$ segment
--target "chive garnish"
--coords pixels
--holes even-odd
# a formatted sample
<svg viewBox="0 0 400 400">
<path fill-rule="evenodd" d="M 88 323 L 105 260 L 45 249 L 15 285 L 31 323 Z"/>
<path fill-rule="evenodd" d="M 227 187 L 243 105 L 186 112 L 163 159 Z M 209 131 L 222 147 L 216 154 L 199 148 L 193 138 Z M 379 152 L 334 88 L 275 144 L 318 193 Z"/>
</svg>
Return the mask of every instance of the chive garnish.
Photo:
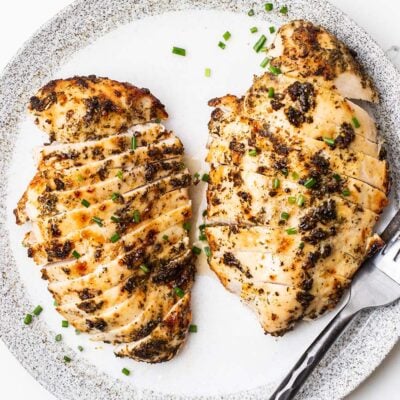
<svg viewBox="0 0 400 400">
<path fill-rule="evenodd" d="M 187 221 L 183 223 L 183 229 L 187 231 L 188 233 L 191 229 L 191 223 Z"/>
<path fill-rule="evenodd" d="M 92 221 L 98 225 L 98 226 L 102 227 L 103 225 L 103 220 L 100 218 L 95 216 L 95 217 L 92 218 Z"/>
<path fill-rule="evenodd" d="M 186 50 L 183 48 L 178 47 L 174 46 L 172 49 L 172 53 L 176 55 L 182 56 L 186 56 Z"/>
<path fill-rule="evenodd" d="M 112 192 L 111 199 L 112 201 L 116 202 L 120 202 L 122 198 L 122 195 L 120 193 L 116 192 L 114 192 L 113 194 Z"/>
<path fill-rule="evenodd" d="M 269 66 L 269 70 L 272 74 L 277 75 L 281 74 L 282 73 L 279 67 L 278 67 L 271 65 Z"/>
<path fill-rule="evenodd" d="M 268 12 L 273 10 L 273 4 L 271 3 L 265 3 L 264 7 L 266 12 L 267 10 Z"/>
<path fill-rule="evenodd" d="M 220 41 L 218 44 L 218 47 L 222 48 L 220 49 L 225 49 L 226 48 L 226 44 L 225 43 Z"/>
<path fill-rule="evenodd" d="M 68 328 L 69 326 L 69 322 L 66 320 L 64 320 L 61 322 L 61 326 L 64 328 Z"/>
<path fill-rule="evenodd" d="M 280 186 L 280 180 L 278 178 L 274 178 L 273 181 L 272 185 L 273 189 L 278 189 Z"/>
<path fill-rule="evenodd" d="M 111 216 L 110 220 L 111 218 L 111 222 L 112 221 L 115 223 L 119 223 L 120 220 L 119 217 L 115 216 Z"/>
<path fill-rule="evenodd" d="M 164 234 L 162 237 L 162 238 L 164 241 L 168 241 L 169 238 L 168 235 Z"/>
<path fill-rule="evenodd" d="M 292 228 L 287 229 L 286 232 L 288 235 L 293 235 L 297 233 L 297 229 L 292 227 Z"/>
<path fill-rule="evenodd" d="M 81 203 L 84 207 L 88 208 L 90 206 L 90 202 L 85 199 L 82 199 Z"/>
<path fill-rule="evenodd" d="M 224 40 L 227 41 L 231 38 L 231 33 L 228 31 L 226 31 L 223 35 Z"/>
<path fill-rule="evenodd" d="M 343 189 L 342 194 L 344 196 L 349 196 L 351 193 L 349 189 L 348 188 L 344 188 L 346 189 Z"/>
<path fill-rule="evenodd" d="M 43 308 L 39 305 L 33 310 L 33 314 L 36 316 L 39 316 L 43 310 Z"/>
<path fill-rule="evenodd" d="M 288 215 L 290 214 L 286 212 L 282 212 L 280 217 L 282 221 L 283 220 L 287 220 L 286 221 L 288 220 L 290 215 Z"/>
<path fill-rule="evenodd" d="M 203 210 L 202 215 L 203 217 L 207 217 L 207 210 L 205 210 L 207 209 Z"/>
<path fill-rule="evenodd" d="M 209 174 L 205 174 L 207 173 L 203 174 L 201 179 L 202 179 L 203 182 L 209 182 L 210 179 Z"/>
<path fill-rule="evenodd" d="M 145 265 L 143 264 L 139 267 L 143 272 L 147 273 L 149 272 L 149 268 Z"/>
<path fill-rule="evenodd" d="M 250 28 L 250 32 L 253 33 L 254 33 L 258 32 L 258 28 L 254 26 L 255 27 Z"/>
<path fill-rule="evenodd" d="M 131 149 L 134 150 L 137 148 L 137 140 L 136 136 L 132 136 L 131 141 Z"/>
<path fill-rule="evenodd" d="M 116 177 L 118 177 L 121 181 L 123 178 L 123 174 L 122 170 L 119 170 L 116 175 Z"/>
<path fill-rule="evenodd" d="M 62 339 L 62 335 L 61 334 L 57 334 L 55 337 L 55 341 L 58 342 L 60 342 Z"/>
<path fill-rule="evenodd" d="M 286 6 L 282 6 L 280 9 L 280 13 L 284 15 L 286 15 L 288 12 L 288 7 Z"/>
<path fill-rule="evenodd" d="M 261 35 L 257 42 L 254 44 L 253 49 L 258 53 L 264 45 L 266 41 L 266 37 L 265 35 Z"/>
<path fill-rule="evenodd" d="M 58 304 L 56 300 L 54 300 L 53 304 L 56 308 L 58 305 Z"/>
<path fill-rule="evenodd" d="M 204 71 L 205 77 L 210 77 L 211 75 L 211 69 L 209 68 L 205 68 L 205 73 Z"/>
<path fill-rule="evenodd" d="M 304 186 L 309 189 L 315 186 L 316 182 L 316 179 L 312 177 L 312 178 L 307 179 L 304 183 Z"/>
<path fill-rule="evenodd" d="M 177 287 L 175 287 L 174 290 L 175 293 L 178 297 L 183 298 L 185 294 L 183 290 L 181 288 Z"/>
<path fill-rule="evenodd" d="M 139 223 L 141 220 L 141 216 L 139 210 L 134 210 L 133 214 L 133 218 L 134 222 Z"/>
<path fill-rule="evenodd" d="M 253 9 L 250 9 L 248 12 L 248 16 L 254 16 L 255 14 L 255 13 Z"/>
<path fill-rule="evenodd" d="M 79 259 L 81 256 L 81 254 L 75 250 L 72 252 L 72 256 L 77 259 Z"/>
<path fill-rule="evenodd" d="M 297 198 L 297 202 L 296 200 L 298 206 L 300 206 L 300 207 L 304 205 L 305 201 L 305 197 L 304 196 L 300 194 Z"/>
<path fill-rule="evenodd" d="M 24 319 L 24 323 L 25 325 L 29 325 L 32 321 L 32 319 L 33 319 L 31 314 L 26 314 L 25 318 Z"/>
<path fill-rule="evenodd" d="M 257 151 L 256 149 L 252 149 L 248 151 L 249 156 L 255 157 L 256 155 L 257 157 Z"/>
<path fill-rule="evenodd" d="M 126 368 L 123 368 L 121 372 L 125 375 L 128 376 L 130 375 L 130 370 Z"/>
<path fill-rule="evenodd" d="M 323 137 L 323 141 L 330 146 L 334 146 L 335 144 L 335 139 L 334 139 L 327 137 Z"/>
<path fill-rule="evenodd" d="M 116 232 L 110 237 L 110 241 L 113 243 L 117 242 L 120 238 L 120 234 L 119 236 L 118 232 Z"/>
<path fill-rule="evenodd" d="M 191 324 L 189 327 L 189 332 L 192 333 L 196 333 L 198 330 L 197 325 Z"/>
<path fill-rule="evenodd" d="M 296 172 L 292 172 L 292 174 L 291 174 L 293 179 L 295 180 L 299 179 L 299 174 Z"/>
<path fill-rule="evenodd" d="M 270 87 L 268 90 L 268 97 L 270 98 L 274 98 L 275 94 L 275 91 L 273 87 Z"/>
<path fill-rule="evenodd" d="M 270 60 L 269 57 L 265 57 L 261 63 L 260 64 L 261 67 L 264 68 L 267 66 Z"/>
<path fill-rule="evenodd" d="M 201 232 L 198 239 L 201 241 L 206 241 L 207 239 L 207 238 L 204 232 Z"/>
<path fill-rule="evenodd" d="M 64 362 L 68 363 L 72 361 L 72 359 L 68 356 L 64 356 Z"/>
<path fill-rule="evenodd" d="M 333 177 L 336 181 L 340 181 L 341 179 L 340 175 L 338 174 L 334 174 Z"/>
<path fill-rule="evenodd" d="M 80 352 L 83 352 L 84 348 L 80 345 L 77 347 Z"/>
<path fill-rule="evenodd" d="M 205 246 L 207 247 L 204 247 L 204 252 L 208 259 L 211 255 L 211 251 L 209 246 Z"/>
<path fill-rule="evenodd" d="M 300 248 L 298 249 L 303 249 L 305 245 L 305 243 L 304 242 L 300 242 L 298 247 Z"/>
<path fill-rule="evenodd" d="M 77 329 L 75 329 L 75 333 L 76 335 L 80 335 L 82 333 Z"/>
<path fill-rule="evenodd" d="M 274 26 L 270 26 L 269 28 L 269 32 L 272 34 L 275 33 L 276 30 Z"/>
<path fill-rule="evenodd" d="M 359 128 L 361 126 L 360 123 L 356 117 L 353 117 L 352 120 L 353 124 L 355 128 Z"/>
<path fill-rule="evenodd" d="M 198 246 L 193 246 L 192 248 L 192 252 L 196 255 L 200 255 L 201 253 L 201 248 L 197 247 Z"/>
<path fill-rule="evenodd" d="M 289 204 L 295 204 L 296 202 L 296 198 L 293 196 L 289 196 L 288 199 Z"/>
</svg>

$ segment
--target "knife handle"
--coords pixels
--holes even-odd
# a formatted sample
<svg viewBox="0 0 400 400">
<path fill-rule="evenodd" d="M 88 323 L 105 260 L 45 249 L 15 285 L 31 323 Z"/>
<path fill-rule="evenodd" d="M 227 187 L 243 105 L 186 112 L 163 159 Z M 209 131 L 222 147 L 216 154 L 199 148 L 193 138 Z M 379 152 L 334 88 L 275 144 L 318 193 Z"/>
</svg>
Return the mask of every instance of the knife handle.
<svg viewBox="0 0 400 400">
<path fill-rule="evenodd" d="M 346 307 L 346 303 L 342 309 L 330 322 L 304 353 L 270 398 L 270 400 L 292 400 L 311 373 L 338 337 L 345 329 L 351 321 L 359 312 L 352 310 L 352 307 Z"/>
</svg>

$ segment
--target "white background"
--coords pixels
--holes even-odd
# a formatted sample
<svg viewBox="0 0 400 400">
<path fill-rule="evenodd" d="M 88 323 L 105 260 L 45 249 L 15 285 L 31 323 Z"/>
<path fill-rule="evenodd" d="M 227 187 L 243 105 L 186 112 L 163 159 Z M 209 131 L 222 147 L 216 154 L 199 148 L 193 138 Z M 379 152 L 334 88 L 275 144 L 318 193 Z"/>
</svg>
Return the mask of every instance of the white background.
<svg viewBox="0 0 400 400">
<path fill-rule="evenodd" d="M 30 35 L 59 10 L 71 2 L 67 0 L 16 0 L 8 1 L 2 0 L 0 7 L 0 35 L 1 41 L 0 66 L 1 70 L 17 50 Z M 370 0 L 336 0 L 332 2 L 346 12 L 370 33 L 373 38 L 386 50 L 393 45 L 400 45 L 400 28 L 397 21 L 400 14 L 400 4 L 395 0 L 387 0 L 383 3 Z M 55 399 L 37 384 L 12 356 L 0 340 L 0 399 L 9 400 L 32 399 L 48 400 Z M 352 400 L 366 400 L 382 398 L 386 400 L 399 399 L 400 387 L 400 344 L 392 352 L 386 360 L 370 378 L 347 399 Z"/>
</svg>

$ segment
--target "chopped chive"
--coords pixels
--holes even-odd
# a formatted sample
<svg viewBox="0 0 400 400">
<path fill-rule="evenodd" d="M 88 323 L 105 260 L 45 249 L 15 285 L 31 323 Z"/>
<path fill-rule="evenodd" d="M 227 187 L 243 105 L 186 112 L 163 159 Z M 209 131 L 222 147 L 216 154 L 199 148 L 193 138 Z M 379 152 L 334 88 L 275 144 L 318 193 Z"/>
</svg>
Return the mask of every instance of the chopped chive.
<svg viewBox="0 0 400 400">
<path fill-rule="evenodd" d="M 77 347 L 80 352 L 83 352 L 84 348 L 80 345 Z"/>
<path fill-rule="evenodd" d="M 284 15 L 286 15 L 288 12 L 288 7 L 286 6 L 282 6 L 280 9 L 280 13 Z"/>
<path fill-rule="evenodd" d="M 81 256 L 81 254 L 75 250 L 72 252 L 72 256 L 77 259 L 79 259 Z"/>
<path fill-rule="evenodd" d="M 139 267 L 143 272 L 147 273 L 149 272 L 149 268 L 145 265 L 143 264 Z"/>
<path fill-rule="evenodd" d="M 53 304 L 56 308 L 58 305 L 58 304 L 56 300 L 54 300 Z"/>
<path fill-rule="evenodd" d="M 164 234 L 162 237 L 162 238 L 164 241 L 168 241 L 169 238 L 168 235 Z"/>
<path fill-rule="evenodd" d="M 349 196 L 351 193 L 349 189 L 348 188 L 344 188 L 346 189 L 343 189 L 342 194 L 344 196 Z"/>
<path fill-rule="evenodd" d="M 198 227 L 200 231 L 202 231 L 206 228 L 206 224 L 200 224 L 202 225 L 198 225 L 200 226 Z"/>
<path fill-rule="evenodd" d="M 288 199 L 289 204 L 295 204 L 296 202 L 296 198 L 293 196 L 289 196 Z"/>
<path fill-rule="evenodd" d="M 196 333 L 198 330 L 197 325 L 191 324 L 189 327 L 189 332 L 192 333 Z"/>
<path fill-rule="evenodd" d="M 285 212 L 282 212 L 280 217 L 282 221 L 283 220 L 287 220 L 286 221 L 288 220 L 290 216 L 289 213 Z"/>
<path fill-rule="evenodd" d="M 298 206 L 300 206 L 300 207 L 304 205 L 305 201 L 305 197 L 304 196 L 300 194 L 297 198 L 297 202 L 296 200 Z"/>
<path fill-rule="evenodd" d="M 135 209 L 137 210 L 134 210 L 133 214 L 133 218 L 134 222 L 139 223 L 141 220 L 141 216 L 139 210 Z"/>
<path fill-rule="evenodd" d="M 207 217 L 207 210 L 203 210 L 202 215 L 203 217 Z"/>
<path fill-rule="evenodd" d="M 120 221 L 119 217 L 113 215 L 112 217 L 111 215 L 111 219 L 110 217 L 111 221 L 113 221 L 115 223 L 121 222 Z"/>
<path fill-rule="evenodd" d="M 188 233 L 191 229 L 191 223 L 187 221 L 183 223 L 183 229 L 187 231 Z"/>
<path fill-rule="evenodd" d="M 198 239 L 201 241 L 206 241 L 207 239 L 207 238 L 204 232 L 201 232 Z"/>
<path fill-rule="evenodd" d="M 266 41 L 266 37 L 265 35 L 261 35 L 257 42 L 254 44 L 253 49 L 258 53 L 264 45 Z"/>
<path fill-rule="evenodd" d="M 175 45 L 172 49 L 172 53 L 176 55 L 182 56 L 186 56 L 186 50 L 182 48 L 178 47 L 175 47 Z"/>
<path fill-rule="evenodd" d="M 247 14 L 249 15 L 247 16 L 254 16 L 255 14 L 254 10 L 252 9 L 250 9 Z"/>
<path fill-rule="evenodd" d="M 64 328 L 68 328 L 69 326 L 69 322 L 66 320 L 64 320 L 61 322 L 61 326 Z"/>
<path fill-rule="evenodd" d="M 270 98 L 274 98 L 275 94 L 275 91 L 273 87 L 270 87 L 268 90 L 268 97 Z"/>
<path fill-rule="evenodd" d="M 181 288 L 177 287 L 175 287 L 174 290 L 175 293 L 178 297 L 183 298 L 185 294 L 185 293 Z"/>
<path fill-rule="evenodd" d="M 334 174 L 333 177 L 335 180 L 339 182 L 341 179 L 340 175 L 338 174 Z"/>
<path fill-rule="evenodd" d="M 304 186 L 309 189 L 315 186 L 316 182 L 317 184 L 315 177 L 314 179 L 313 177 L 308 179 L 304 182 Z"/>
<path fill-rule="evenodd" d="M 98 226 L 102 227 L 103 225 L 103 220 L 100 218 L 95 216 L 95 217 L 92 218 L 92 221 L 98 225 Z"/>
<path fill-rule="evenodd" d="M 261 63 L 260 64 L 261 67 L 264 68 L 267 66 L 270 60 L 270 58 L 269 57 L 265 57 Z"/>
<path fill-rule="evenodd" d="M 203 174 L 201 179 L 202 179 L 203 182 L 209 182 L 210 180 L 209 174 L 205 174 L 207 173 Z"/>
<path fill-rule="evenodd" d="M 258 32 L 258 28 L 254 26 L 255 27 L 250 28 L 250 32 L 253 33 L 254 33 Z"/>
<path fill-rule="evenodd" d="M 121 195 L 121 194 L 117 192 L 113 192 L 115 193 L 112 193 L 111 198 L 112 201 L 116 202 L 120 200 L 122 196 Z"/>
<path fill-rule="evenodd" d="M 194 175 L 194 179 L 196 179 L 196 180 L 200 178 L 200 175 L 197 171 Z"/>
<path fill-rule="evenodd" d="M 123 174 L 122 170 L 119 170 L 116 175 L 116 177 L 118 177 L 121 181 L 123 178 Z"/>
<path fill-rule="evenodd" d="M 278 178 L 274 178 L 273 181 L 272 185 L 273 189 L 278 189 L 280 186 L 280 180 Z"/>
<path fill-rule="evenodd" d="M 231 37 L 231 33 L 228 31 L 227 31 L 223 34 L 223 38 L 226 40 L 224 41 L 228 41 Z"/>
<path fill-rule="evenodd" d="M 88 208 L 90 206 L 90 202 L 85 199 L 82 199 L 81 203 L 84 207 Z"/>
<path fill-rule="evenodd" d="M 279 171 L 282 173 L 282 176 L 283 174 L 286 178 L 288 176 L 288 172 L 287 168 L 284 168 Z"/>
<path fill-rule="evenodd" d="M 211 69 L 209 68 L 205 68 L 205 73 L 204 71 L 205 77 L 211 77 Z"/>
<path fill-rule="evenodd" d="M 137 140 L 136 136 L 132 136 L 131 141 L 131 149 L 134 150 L 137 148 Z"/>
<path fill-rule="evenodd" d="M 335 144 L 335 139 L 334 139 L 327 137 L 323 137 L 323 141 L 330 146 L 334 146 Z"/>
<path fill-rule="evenodd" d="M 222 49 L 225 49 L 226 48 L 226 44 L 223 42 L 219 41 L 218 46 L 219 47 Z"/>
<path fill-rule="evenodd" d="M 130 375 L 130 370 L 126 368 L 123 368 L 121 372 L 125 375 L 128 376 Z"/>
<path fill-rule="evenodd" d="M 39 305 L 33 310 L 33 314 L 36 316 L 39 316 L 43 310 L 43 308 Z"/>
<path fill-rule="evenodd" d="M 80 335 L 82 333 L 77 329 L 75 329 L 75 333 L 76 335 Z"/>
<path fill-rule="evenodd" d="M 293 235 L 297 233 L 297 229 L 292 227 L 292 228 L 287 229 L 286 232 L 288 235 Z"/>
<path fill-rule="evenodd" d="M 192 248 L 192 252 L 196 255 L 200 255 L 201 253 L 201 248 L 197 247 L 198 246 L 193 246 Z"/>
<path fill-rule="evenodd" d="M 32 320 L 33 319 L 31 314 L 26 314 L 26 315 L 24 319 L 24 324 L 27 325 L 31 324 Z"/>
<path fill-rule="evenodd" d="M 270 26 L 269 28 L 269 32 L 272 34 L 275 33 L 276 30 L 274 26 Z"/>
<path fill-rule="evenodd" d="M 271 65 L 269 66 L 269 70 L 272 74 L 277 75 L 281 74 L 282 73 L 279 67 L 278 67 Z"/>
<path fill-rule="evenodd" d="M 356 117 L 353 117 L 352 120 L 353 124 L 355 128 L 359 128 L 361 126 L 360 123 Z"/>
<path fill-rule="evenodd" d="M 116 243 L 120 238 L 120 234 L 119 236 L 118 232 L 116 232 L 110 237 L 110 241 L 113 243 Z"/>
<path fill-rule="evenodd" d="M 64 362 L 68 363 L 72 361 L 72 359 L 68 356 L 64 356 Z"/>
<path fill-rule="evenodd" d="M 291 174 L 293 179 L 295 180 L 299 179 L 299 174 L 296 172 L 292 172 L 292 174 Z"/>
<path fill-rule="evenodd" d="M 273 4 L 271 3 L 265 3 L 264 7 L 266 12 L 267 10 L 268 12 L 273 10 Z"/>
<path fill-rule="evenodd" d="M 161 119 L 160 118 L 156 118 L 154 121 L 154 123 L 159 123 L 157 124 L 161 123 Z"/>
<path fill-rule="evenodd" d="M 55 337 L 55 341 L 58 342 L 60 342 L 62 339 L 62 335 L 61 334 L 57 334 Z"/>
<path fill-rule="evenodd" d="M 256 149 L 252 149 L 248 151 L 249 156 L 255 157 L 256 155 L 257 157 L 257 151 Z"/>
<path fill-rule="evenodd" d="M 298 247 L 300 248 L 298 249 L 303 249 L 305 245 L 305 243 L 304 242 L 300 242 Z"/>
<path fill-rule="evenodd" d="M 208 259 L 211 255 L 211 251 L 209 246 L 205 246 L 207 247 L 204 247 L 204 252 Z"/>
</svg>

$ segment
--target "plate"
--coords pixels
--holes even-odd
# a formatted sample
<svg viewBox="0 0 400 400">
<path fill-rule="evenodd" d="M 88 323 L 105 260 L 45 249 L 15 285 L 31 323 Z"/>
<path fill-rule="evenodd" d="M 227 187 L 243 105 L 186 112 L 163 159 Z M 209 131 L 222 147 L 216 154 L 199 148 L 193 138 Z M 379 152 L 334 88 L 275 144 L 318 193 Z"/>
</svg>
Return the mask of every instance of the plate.
<svg viewBox="0 0 400 400">
<path fill-rule="evenodd" d="M 204 258 L 200 258 L 193 298 L 194 323 L 198 324 L 199 332 L 190 336 L 188 342 L 175 359 L 165 364 L 149 365 L 114 357 L 111 346 L 92 342 L 84 335 L 76 335 L 73 329 L 61 329 L 61 318 L 55 311 L 44 281 L 20 244 L 25 230 L 15 225 L 12 210 L 34 171 L 33 150 L 46 140 L 26 115 L 25 110 L 29 97 L 49 79 L 80 74 L 97 74 L 147 87 L 166 104 L 170 117 L 167 123 L 183 141 L 192 172 L 205 170 L 204 158 L 209 114 L 208 99 L 228 93 L 241 94 L 251 85 L 252 74 L 260 74 L 262 57 L 251 49 L 261 32 L 268 32 L 269 25 L 277 26 L 292 19 L 303 18 L 323 25 L 356 50 L 381 93 L 381 104 L 372 110 L 387 144 L 393 175 L 393 194 L 399 193 L 398 165 L 399 161 L 400 77 L 395 69 L 372 39 L 346 16 L 326 2 L 302 0 L 275 2 L 275 11 L 266 14 L 261 5 L 248 1 L 182 1 L 174 3 L 167 0 L 133 2 L 126 0 L 86 0 L 77 2 L 60 13 L 28 41 L 8 66 L 0 82 L 0 131 L 2 144 L 0 190 L 1 199 L 0 286 L 0 335 L 10 349 L 35 378 L 60 399 L 265 399 L 307 346 L 333 315 L 329 314 L 317 321 L 302 324 L 280 339 L 264 335 L 255 317 L 236 297 L 226 292 L 208 268 Z M 300 394 L 303 399 L 338 399 L 350 392 L 379 364 L 395 343 L 399 335 L 400 305 L 395 305 L 376 311 L 363 313 L 322 362 Z M 200 185 L 193 190 L 195 217 L 201 214 L 205 187 Z M 38 304 L 44 307 L 43 313 L 29 326 L 23 325 L 23 316 Z M 216 46 L 227 29 L 233 34 L 224 51 Z M 187 57 L 179 57 L 171 53 L 172 45 L 187 48 Z M 284 3 L 290 9 L 287 16 L 280 15 L 279 9 Z M 133 372 L 128 378 L 120 373 L 124 366 Z M 258 25 L 259 33 L 252 35 L 248 29 Z M 204 68 L 211 68 L 211 78 L 205 77 Z M 53 340 L 59 332 L 63 335 L 63 342 Z M 71 364 L 62 362 L 65 355 L 72 357 Z M 257 14 L 253 17 L 246 15 L 252 7 Z M 77 345 L 85 347 L 83 352 L 77 352 Z"/>
</svg>

